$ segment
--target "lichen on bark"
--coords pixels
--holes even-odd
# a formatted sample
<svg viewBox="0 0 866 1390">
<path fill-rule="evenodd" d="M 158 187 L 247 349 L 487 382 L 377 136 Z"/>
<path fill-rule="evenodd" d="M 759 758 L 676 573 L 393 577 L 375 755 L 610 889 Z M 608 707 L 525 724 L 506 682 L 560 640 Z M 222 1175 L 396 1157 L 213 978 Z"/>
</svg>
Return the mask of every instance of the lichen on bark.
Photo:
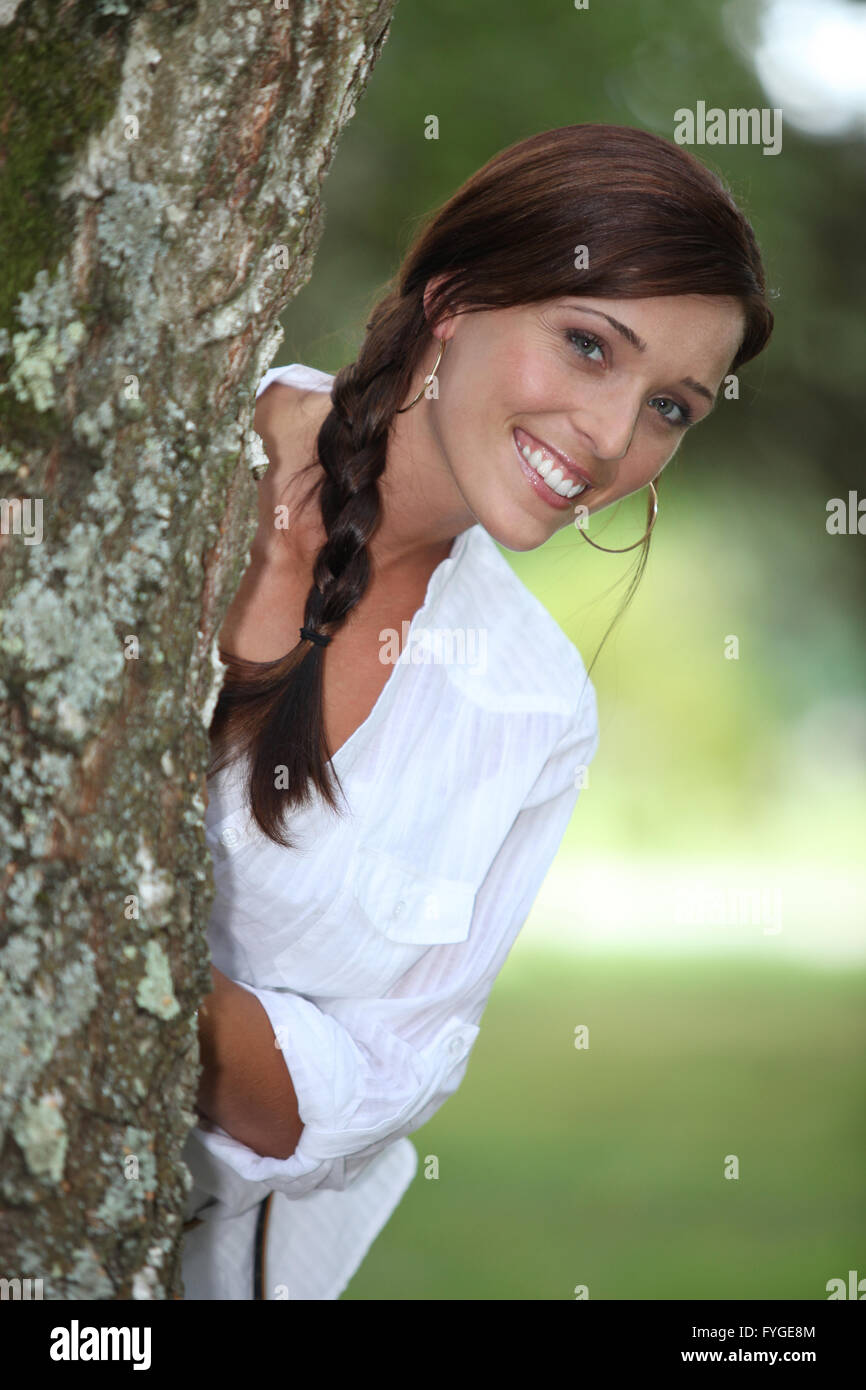
<svg viewBox="0 0 866 1390">
<path fill-rule="evenodd" d="M 193 1010 L 211 986 L 205 928 L 213 893 L 200 790 L 208 753 L 206 732 L 223 677 L 215 638 L 246 561 L 257 509 L 248 469 L 262 457 L 251 427 L 254 389 L 280 341 L 279 312 L 308 277 L 321 229 L 321 187 L 340 135 L 386 38 L 392 0 L 291 0 L 285 5 L 177 0 L 52 4 L 47 0 L 0 1 L 0 226 L 4 240 L 0 301 L 0 493 L 40 505 L 42 538 L 30 545 L 14 530 L 0 535 L 0 910 L 0 1200 L 6 1208 L 0 1241 L 0 1276 L 41 1277 L 49 1299 L 180 1297 L 180 1230 L 190 1178 L 179 1156 L 194 1117 L 198 1064 Z"/>
</svg>

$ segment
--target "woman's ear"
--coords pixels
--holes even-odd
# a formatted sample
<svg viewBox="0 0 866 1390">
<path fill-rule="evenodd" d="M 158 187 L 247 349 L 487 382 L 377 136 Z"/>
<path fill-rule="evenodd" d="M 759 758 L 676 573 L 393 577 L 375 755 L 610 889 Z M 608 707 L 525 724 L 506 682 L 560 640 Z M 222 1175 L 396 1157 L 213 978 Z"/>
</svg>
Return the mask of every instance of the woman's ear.
<svg viewBox="0 0 866 1390">
<path fill-rule="evenodd" d="M 435 323 L 430 323 L 430 302 L 435 291 L 447 282 L 448 276 L 444 272 L 429 279 L 425 287 L 423 298 L 424 311 L 430 325 L 430 329 L 434 336 L 441 339 L 450 337 L 453 330 L 449 326 L 454 315 L 450 314 L 441 314 Z"/>
</svg>

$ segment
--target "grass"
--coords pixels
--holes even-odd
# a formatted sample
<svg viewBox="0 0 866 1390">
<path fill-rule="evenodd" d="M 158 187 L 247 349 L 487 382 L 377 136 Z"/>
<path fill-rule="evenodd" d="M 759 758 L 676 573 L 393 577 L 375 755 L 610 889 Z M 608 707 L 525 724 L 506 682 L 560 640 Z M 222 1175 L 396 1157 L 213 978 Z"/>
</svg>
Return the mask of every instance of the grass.
<svg viewBox="0 0 866 1390">
<path fill-rule="evenodd" d="M 415 1180 L 343 1296 L 347 1299 L 572 1299 L 576 1284 L 588 1285 L 590 1299 L 826 1299 L 826 1280 L 864 1265 L 863 1115 L 864 973 L 737 959 L 576 958 L 526 951 L 511 956 L 493 991 L 465 1080 L 456 1095 L 412 1139 L 421 1159 Z M 578 1051 L 572 1043 L 576 1024 L 589 1026 L 589 1047 Z M 439 1158 L 439 1178 L 424 1179 L 424 1157 Z M 738 1179 L 723 1176 L 728 1154 L 739 1161 Z"/>
</svg>

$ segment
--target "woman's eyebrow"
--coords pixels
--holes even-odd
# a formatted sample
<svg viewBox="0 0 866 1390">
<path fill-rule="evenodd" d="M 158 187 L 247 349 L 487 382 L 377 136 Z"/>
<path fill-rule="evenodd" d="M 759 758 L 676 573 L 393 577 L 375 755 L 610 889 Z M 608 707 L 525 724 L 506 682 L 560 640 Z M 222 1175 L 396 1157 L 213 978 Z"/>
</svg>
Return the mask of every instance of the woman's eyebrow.
<svg viewBox="0 0 866 1390">
<path fill-rule="evenodd" d="M 582 312 L 604 318 L 615 330 L 640 352 L 646 351 L 647 344 L 630 328 L 606 313 L 580 306 Z M 715 406 L 716 398 L 706 386 L 690 377 L 682 378 L 680 384 L 687 386 L 710 401 L 712 407 Z"/>
<path fill-rule="evenodd" d="M 644 352 L 647 347 L 646 342 L 642 339 L 630 328 L 606 313 L 594 310 L 580 306 L 583 312 L 603 318 L 633 346 L 639 351 Z"/>
<path fill-rule="evenodd" d="M 686 385 L 696 392 L 702 395 L 711 402 L 711 409 L 715 407 L 716 402 L 716 398 L 710 390 L 701 383 L 696 381 L 690 377 L 682 378 L 680 384 Z"/>
</svg>

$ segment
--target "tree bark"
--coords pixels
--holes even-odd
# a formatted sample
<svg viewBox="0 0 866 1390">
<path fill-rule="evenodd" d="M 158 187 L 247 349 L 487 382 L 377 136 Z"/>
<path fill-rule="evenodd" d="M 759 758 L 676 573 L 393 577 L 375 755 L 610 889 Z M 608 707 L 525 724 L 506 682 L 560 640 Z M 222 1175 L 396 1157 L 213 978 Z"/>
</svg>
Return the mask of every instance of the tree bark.
<svg viewBox="0 0 866 1390">
<path fill-rule="evenodd" d="M 190 1180 L 180 1155 L 191 1124 L 199 1067 L 194 1010 L 211 987 L 205 929 L 214 891 L 203 825 L 207 730 L 224 674 L 215 637 L 249 556 L 257 507 L 249 468 L 266 460 L 251 425 L 255 387 L 283 336 L 277 316 L 309 276 L 322 225 L 320 190 L 339 136 L 386 41 L 394 0 L 276 0 L 272 3 L 0 0 L 0 696 L 2 804 L 0 811 L 0 1145 L 0 1278 L 42 1278 L 45 1299 L 179 1298 L 182 1208 Z"/>
</svg>

